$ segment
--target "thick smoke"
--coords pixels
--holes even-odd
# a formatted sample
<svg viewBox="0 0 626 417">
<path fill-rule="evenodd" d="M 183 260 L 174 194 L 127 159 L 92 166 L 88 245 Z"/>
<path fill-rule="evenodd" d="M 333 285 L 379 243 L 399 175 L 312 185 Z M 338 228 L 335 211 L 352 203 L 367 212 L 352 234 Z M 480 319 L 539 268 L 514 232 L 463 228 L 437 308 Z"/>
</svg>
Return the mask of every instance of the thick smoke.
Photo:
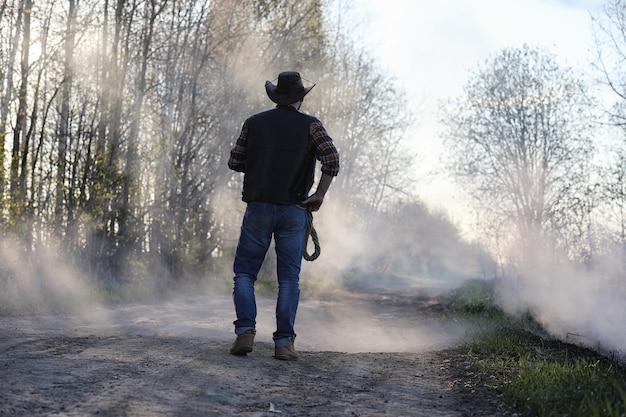
<svg viewBox="0 0 626 417">
<path fill-rule="evenodd" d="M 529 312 L 548 332 L 562 340 L 592 348 L 602 353 L 623 357 L 626 350 L 626 306 L 623 301 L 626 294 L 626 283 L 623 278 L 626 273 L 623 263 L 619 257 L 611 258 L 606 257 L 597 267 L 587 268 L 569 263 L 541 262 L 535 261 L 530 265 L 524 265 L 521 273 L 514 278 L 502 279 L 499 288 L 499 301 L 504 309 L 514 314 Z"/>
<path fill-rule="evenodd" d="M 1 286 L 2 290 L 0 294 L 0 307 L 21 310 L 58 309 L 87 312 L 97 307 L 100 294 L 92 284 L 86 278 L 84 273 L 78 268 L 70 257 L 58 256 L 63 252 L 53 245 L 38 247 L 35 252 L 23 250 L 18 239 L 5 239 L 0 244 Z"/>
</svg>

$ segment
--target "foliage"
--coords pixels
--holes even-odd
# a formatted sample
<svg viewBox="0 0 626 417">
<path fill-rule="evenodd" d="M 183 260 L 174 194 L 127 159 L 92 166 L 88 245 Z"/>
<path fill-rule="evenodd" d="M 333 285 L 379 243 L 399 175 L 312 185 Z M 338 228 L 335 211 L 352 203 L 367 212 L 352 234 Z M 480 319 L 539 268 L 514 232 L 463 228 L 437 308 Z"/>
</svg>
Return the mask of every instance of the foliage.
<svg viewBox="0 0 626 417">
<path fill-rule="evenodd" d="M 450 306 L 456 311 L 461 313 L 466 321 L 477 328 L 476 336 L 462 346 L 471 364 L 474 382 L 501 393 L 504 400 L 514 410 L 522 411 L 524 415 L 543 417 L 567 416 L 576 417 L 598 416 L 621 417 L 626 411 L 626 368 L 614 359 L 604 357 L 589 349 L 561 342 L 548 337 L 529 313 L 517 318 L 505 315 L 493 301 L 497 282 L 481 280 L 468 280 L 451 294 Z"/>
<path fill-rule="evenodd" d="M 471 279 L 464 282 L 457 288 L 453 292 L 451 298 L 451 308 L 459 312 L 470 314 L 481 314 L 494 317 L 503 315 L 502 311 L 495 302 L 495 291 L 496 281 L 492 280 L 476 279 Z"/>
<path fill-rule="evenodd" d="M 509 405 L 527 415 L 542 417 L 570 416 L 574 417 L 603 416 L 623 416 L 626 411 L 626 370 L 623 366 L 586 349 L 543 338 L 527 330 L 521 321 L 510 319 L 503 321 L 493 330 L 466 344 L 467 354 L 473 359 L 474 367 L 480 371 L 480 377 L 483 384 L 503 393 L 503 397 Z"/>
</svg>

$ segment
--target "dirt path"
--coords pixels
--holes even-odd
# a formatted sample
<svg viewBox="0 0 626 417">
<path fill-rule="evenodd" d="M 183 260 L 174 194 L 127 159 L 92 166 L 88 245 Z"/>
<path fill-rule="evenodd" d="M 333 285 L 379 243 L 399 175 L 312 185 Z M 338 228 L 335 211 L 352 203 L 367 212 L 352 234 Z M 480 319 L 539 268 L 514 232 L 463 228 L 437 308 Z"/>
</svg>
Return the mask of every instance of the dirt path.
<svg viewBox="0 0 626 417">
<path fill-rule="evenodd" d="M 297 346 L 302 358 L 295 362 L 283 362 L 272 359 L 271 326 L 272 300 L 260 300 L 258 334 L 254 352 L 243 358 L 226 354 L 232 339 L 232 308 L 230 298 L 194 297 L 156 304 L 93 309 L 89 313 L 7 316 L 0 316 L 0 416 L 59 415 L 74 416 L 392 416 L 497 416 L 500 406 L 497 400 L 462 389 L 458 369 L 451 369 L 451 351 L 442 349 L 460 339 L 464 333 L 454 321 L 446 320 L 435 303 L 426 299 L 408 302 L 388 299 L 363 299 L 351 303 L 332 301 L 303 301 L 300 307 Z"/>
</svg>

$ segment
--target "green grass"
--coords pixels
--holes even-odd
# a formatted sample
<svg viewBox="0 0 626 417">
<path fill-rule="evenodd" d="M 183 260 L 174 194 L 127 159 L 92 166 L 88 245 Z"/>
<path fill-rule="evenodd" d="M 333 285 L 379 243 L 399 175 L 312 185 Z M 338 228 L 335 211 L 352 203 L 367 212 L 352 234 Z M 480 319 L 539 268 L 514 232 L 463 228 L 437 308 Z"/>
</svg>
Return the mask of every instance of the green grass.
<svg viewBox="0 0 626 417">
<path fill-rule="evenodd" d="M 451 308 L 460 313 L 475 315 L 478 314 L 495 318 L 501 317 L 503 314 L 501 309 L 495 304 L 494 299 L 495 281 L 474 279 L 466 281 L 452 293 Z"/>
<path fill-rule="evenodd" d="M 499 310 L 488 302 L 488 286 L 470 282 L 455 293 L 451 305 L 458 311 L 476 315 L 484 330 L 475 339 L 462 346 L 475 369 L 479 383 L 501 393 L 504 400 L 510 407 L 526 416 L 551 417 L 626 417 L 626 370 L 624 366 L 591 350 L 539 336 L 527 329 L 538 326 L 528 317 L 518 319 L 492 313 Z M 486 321 L 484 312 L 490 312 Z"/>
<path fill-rule="evenodd" d="M 483 376 L 484 383 L 492 388 L 500 390 L 506 402 L 514 408 L 532 416 L 547 417 L 557 416 L 586 417 L 594 416 L 619 417 L 626 415 L 626 372 L 623 366 L 586 349 L 553 341 L 547 341 L 525 330 L 521 323 L 511 322 L 467 344 L 467 354 L 473 357 Z"/>
</svg>

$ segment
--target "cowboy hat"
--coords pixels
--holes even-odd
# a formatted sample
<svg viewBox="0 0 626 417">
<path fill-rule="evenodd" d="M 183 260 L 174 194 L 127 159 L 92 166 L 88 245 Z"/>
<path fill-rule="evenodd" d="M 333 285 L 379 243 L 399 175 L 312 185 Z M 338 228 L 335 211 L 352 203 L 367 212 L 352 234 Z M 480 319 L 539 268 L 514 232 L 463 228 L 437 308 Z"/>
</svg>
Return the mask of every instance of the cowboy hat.
<svg viewBox="0 0 626 417">
<path fill-rule="evenodd" d="M 303 99 L 306 94 L 308 94 L 315 84 L 305 88 L 303 84 L 302 79 L 299 73 L 294 71 L 288 71 L 279 73 L 277 85 L 274 85 L 271 81 L 266 81 L 265 85 L 266 91 L 270 99 L 278 105 L 289 105 Z"/>
</svg>

